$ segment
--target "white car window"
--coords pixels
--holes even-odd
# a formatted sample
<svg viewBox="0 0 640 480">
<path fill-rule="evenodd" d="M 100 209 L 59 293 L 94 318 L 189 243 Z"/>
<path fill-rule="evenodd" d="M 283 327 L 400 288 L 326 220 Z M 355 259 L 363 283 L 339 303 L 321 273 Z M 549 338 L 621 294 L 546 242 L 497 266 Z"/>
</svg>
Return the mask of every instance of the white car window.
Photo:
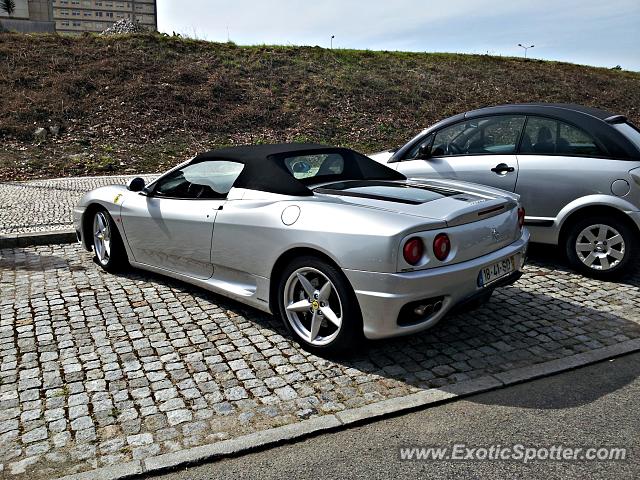
<svg viewBox="0 0 640 480">
<path fill-rule="evenodd" d="M 337 153 L 304 155 L 285 158 L 284 162 L 287 168 L 297 180 L 315 177 L 332 176 L 339 176 L 344 172 L 345 162 L 343 156 Z"/>
<path fill-rule="evenodd" d="M 170 173 L 159 180 L 153 191 L 156 196 L 191 199 L 195 198 L 214 199 L 225 198 L 245 166 L 241 163 L 219 160 L 200 162 L 186 166 Z"/>
<path fill-rule="evenodd" d="M 581 129 L 555 119 L 532 116 L 528 118 L 527 123 L 520 147 L 520 153 L 563 155 L 574 155 L 597 156 L 603 153 L 602 152 L 592 137 Z"/>
<path fill-rule="evenodd" d="M 511 154 L 515 153 L 525 120 L 525 116 L 499 115 L 468 120 L 443 129 L 436 133 L 431 152 L 432 156 L 477 155 Z"/>
</svg>

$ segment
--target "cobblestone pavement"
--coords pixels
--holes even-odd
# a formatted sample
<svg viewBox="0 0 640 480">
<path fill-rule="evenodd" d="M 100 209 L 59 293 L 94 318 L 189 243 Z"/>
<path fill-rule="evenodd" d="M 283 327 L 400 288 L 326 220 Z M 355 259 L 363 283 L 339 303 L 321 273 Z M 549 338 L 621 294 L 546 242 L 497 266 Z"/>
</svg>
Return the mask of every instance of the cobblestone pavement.
<svg viewBox="0 0 640 480">
<path fill-rule="evenodd" d="M 0 235 L 8 234 L 63 230 L 72 229 L 72 209 L 82 195 L 88 191 L 101 186 L 116 184 L 124 184 L 134 176 L 111 176 L 107 177 L 98 177 L 70 178 L 47 180 L 38 180 L 23 182 L 0 182 Z M 142 176 L 148 181 L 155 176 Z"/>
<path fill-rule="evenodd" d="M 640 274 L 619 283 L 597 282 L 566 271 L 543 259 L 532 263 L 518 284 L 499 290 L 487 305 L 473 312 L 450 315 L 434 329 L 411 337 L 372 342 L 347 360 L 331 361 L 306 353 L 287 338 L 281 324 L 272 317 L 188 285 L 151 274 L 137 271 L 115 276 L 103 273 L 77 245 L 0 250 L 0 469 L 5 478 L 49 478 L 210 443 L 431 388 L 555 359 L 640 337 Z"/>
</svg>

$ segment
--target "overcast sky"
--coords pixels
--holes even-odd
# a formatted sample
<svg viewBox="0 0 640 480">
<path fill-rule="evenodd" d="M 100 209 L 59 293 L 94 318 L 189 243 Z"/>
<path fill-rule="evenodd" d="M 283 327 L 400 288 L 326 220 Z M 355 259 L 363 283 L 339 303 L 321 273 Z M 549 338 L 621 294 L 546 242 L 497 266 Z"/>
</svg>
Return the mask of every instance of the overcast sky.
<svg viewBox="0 0 640 480">
<path fill-rule="evenodd" d="M 511 56 L 524 54 L 517 44 L 536 45 L 528 52 L 532 57 L 609 67 L 620 65 L 626 69 L 640 71 L 640 0 L 355 0 L 158 0 L 159 30 L 169 33 L 176 32 L 211 41 L 227 41 L 227 28 L 230 39 L 238 44 L 318 45 L 329 48 L 331 34 L 335 36 L 333 47 L 380 50 L 399 50 L 441 52 L 485 53 Z"/>
</svg>

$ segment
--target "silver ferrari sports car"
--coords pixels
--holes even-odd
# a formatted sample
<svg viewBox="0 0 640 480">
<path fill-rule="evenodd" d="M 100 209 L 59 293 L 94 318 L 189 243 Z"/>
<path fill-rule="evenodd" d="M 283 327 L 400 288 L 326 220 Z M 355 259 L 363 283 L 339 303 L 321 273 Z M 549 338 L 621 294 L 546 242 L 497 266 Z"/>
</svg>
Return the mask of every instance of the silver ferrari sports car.
<svg viewBox="0 0 640 480">
<path fill-rule="evenodd" d="M 73 212 L 78 238 L 87 250 L 94 250 L 97 263 L 109 272 L 127 265 L 163 274 L 204 288 L 281 317 L 294 338 L 307 349 L 327 353 L 346 351 L 362 336 L 373 339 L 413 333 L 431 327 L 456 305 L 486 301 L 495 288 L 512 283 L 522 275 L 529 237 L 516 194 L 463 182 L 435 180 L 409 182 L 404 175 L 352 150 L 318 145 L 290 144 L 226 148 L 198 155 L 148 184 L 138 177 L 125 186 L 102 187 L 85 194 Z"/>
</svg>

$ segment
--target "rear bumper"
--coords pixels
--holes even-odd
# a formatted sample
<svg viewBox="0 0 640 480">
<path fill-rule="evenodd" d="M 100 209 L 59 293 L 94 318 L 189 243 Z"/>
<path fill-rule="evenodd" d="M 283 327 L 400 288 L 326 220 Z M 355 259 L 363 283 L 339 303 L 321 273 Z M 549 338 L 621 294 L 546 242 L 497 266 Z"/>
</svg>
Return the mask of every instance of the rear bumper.
<svg viewBox="0 0 640 480">
<path fill-rule="evenodd" d="M 524 228 L 521 238 L 517 241 L 490 254 L 458 264 L 414 272 L 400 273 L 380 273 L 351 270 L 343 270 L 355 291 L 363 317 L 365 336 L 370 339 L 382 338 L 409 334 L 424 330 L 436 324 L 455 306 L 479 296 L 491 289 L 515 282 L 522 275 L 529 239 L 529 232 Z M 443 297 L 441 309 L 420 323 L 404 326 L 398 325 L 398 317 L 402 308 L 409 303 L 436 297 Z M 516 254 L 516 271 L 500 280 L 485 287 L 478 286 L 478 275 L 482 268 Z"/>
</svg>

